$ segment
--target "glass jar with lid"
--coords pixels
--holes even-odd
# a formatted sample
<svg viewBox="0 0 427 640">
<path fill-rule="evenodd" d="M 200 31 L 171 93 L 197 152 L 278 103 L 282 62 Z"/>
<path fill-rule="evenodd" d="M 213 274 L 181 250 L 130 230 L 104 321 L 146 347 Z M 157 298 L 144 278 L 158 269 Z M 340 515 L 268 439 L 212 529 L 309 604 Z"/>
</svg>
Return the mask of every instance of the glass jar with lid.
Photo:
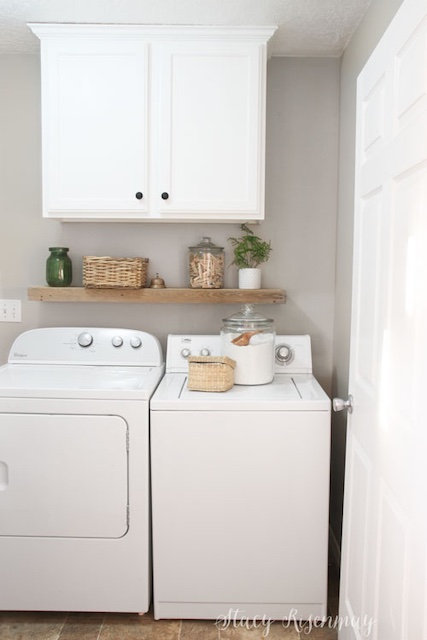
<svg viewBox="0 0 427 640">
<path fill-rule="evenodd" d="M 191 288 L 208 288 L 216 289 L 223 288 L 224 284 L 224 249 L 212 243 L 210 237 L 203 237 L 198 245 L 189 248 L 189 276 Z"/>
<path fill-rule="evenodd" d="M 274 321 L 254 312 L 254 305 L 247 304 L 242 307 L 241 311 L 223 320 L 223 325 L 221 331 L 221 344 L 222 354 L 234 359 L 236 363 L 234 374 L 234 383 L 242 385 L 257 385 L 270 383 L 274 376 L 274 362 L 275 332 Z"/>
</svg>

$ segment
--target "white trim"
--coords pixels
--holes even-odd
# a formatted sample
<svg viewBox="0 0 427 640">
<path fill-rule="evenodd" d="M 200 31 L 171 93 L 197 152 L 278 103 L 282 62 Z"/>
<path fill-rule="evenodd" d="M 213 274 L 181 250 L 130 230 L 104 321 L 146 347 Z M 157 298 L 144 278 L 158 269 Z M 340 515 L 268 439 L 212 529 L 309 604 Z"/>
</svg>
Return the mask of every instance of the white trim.
<svg viewBox="0 0 427 640">
<path fill-rule="evenodd" d="M 104 24 L 38 23 L 28 23 L 27 25 L 37 37 L 52 37 L 97 37 L 101 38 L 106 37 L 110 38 L 114 36 L 119 37 L 134 38 L 160 39 L 177 41 L 181 40 L 188 41 L 189 36 L 193 40 L 204 40 L 208 37 L 213 40 L 229 40 L 234 42 L 238 39 L 262 43 L 266 43 L 276 32 L 278 26 L 238 26 L 172 25 Z"/>
</svg>

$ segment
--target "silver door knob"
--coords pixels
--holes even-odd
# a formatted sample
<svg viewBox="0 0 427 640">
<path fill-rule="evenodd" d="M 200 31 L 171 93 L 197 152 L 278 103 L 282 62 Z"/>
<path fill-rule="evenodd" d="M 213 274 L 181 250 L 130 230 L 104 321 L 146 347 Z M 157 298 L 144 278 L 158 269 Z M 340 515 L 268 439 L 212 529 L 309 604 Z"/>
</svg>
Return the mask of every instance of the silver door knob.
<svg viewBox="0 0 427 640">
<path fill-rule="evenodd" d="M 333 409 L 335 412 L 339 412 L 343 410 L 347 410 L 349 412 L 347 413 L 352 413 L 353 409 L 353 396 L 349 395 L 347 400 L 344 400 L 340 398 L 334 398 L 333 401 Z"/>
</svg>

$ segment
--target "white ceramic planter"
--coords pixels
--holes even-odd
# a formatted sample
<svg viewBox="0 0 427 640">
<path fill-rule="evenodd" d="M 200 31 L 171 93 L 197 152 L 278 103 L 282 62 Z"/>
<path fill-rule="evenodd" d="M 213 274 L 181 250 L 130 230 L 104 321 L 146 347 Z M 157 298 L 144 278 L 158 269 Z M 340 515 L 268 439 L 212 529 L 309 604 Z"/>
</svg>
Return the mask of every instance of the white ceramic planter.
<svg viewBox="0 0 427 640">
<path fill-rule="evenodd" d="M 261 289 L 261 268 L 247 268 L 245 269 L 239 269 L 238 273 L 239 283 L 239 289 Z"/>
</svg>

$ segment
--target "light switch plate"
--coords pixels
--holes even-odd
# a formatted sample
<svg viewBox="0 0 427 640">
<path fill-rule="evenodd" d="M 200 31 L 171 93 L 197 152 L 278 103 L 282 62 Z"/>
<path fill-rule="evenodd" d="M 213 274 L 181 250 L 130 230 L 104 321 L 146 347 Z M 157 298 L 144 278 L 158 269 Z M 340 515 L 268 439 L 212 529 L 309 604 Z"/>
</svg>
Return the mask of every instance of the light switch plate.
<svg viewBox="0 0 427 640">
<path fill-rule="evenodd" d="M 21 322 L 21 300 L 10 300 L 0 299 L 0 322 Z"/>
</svg>

